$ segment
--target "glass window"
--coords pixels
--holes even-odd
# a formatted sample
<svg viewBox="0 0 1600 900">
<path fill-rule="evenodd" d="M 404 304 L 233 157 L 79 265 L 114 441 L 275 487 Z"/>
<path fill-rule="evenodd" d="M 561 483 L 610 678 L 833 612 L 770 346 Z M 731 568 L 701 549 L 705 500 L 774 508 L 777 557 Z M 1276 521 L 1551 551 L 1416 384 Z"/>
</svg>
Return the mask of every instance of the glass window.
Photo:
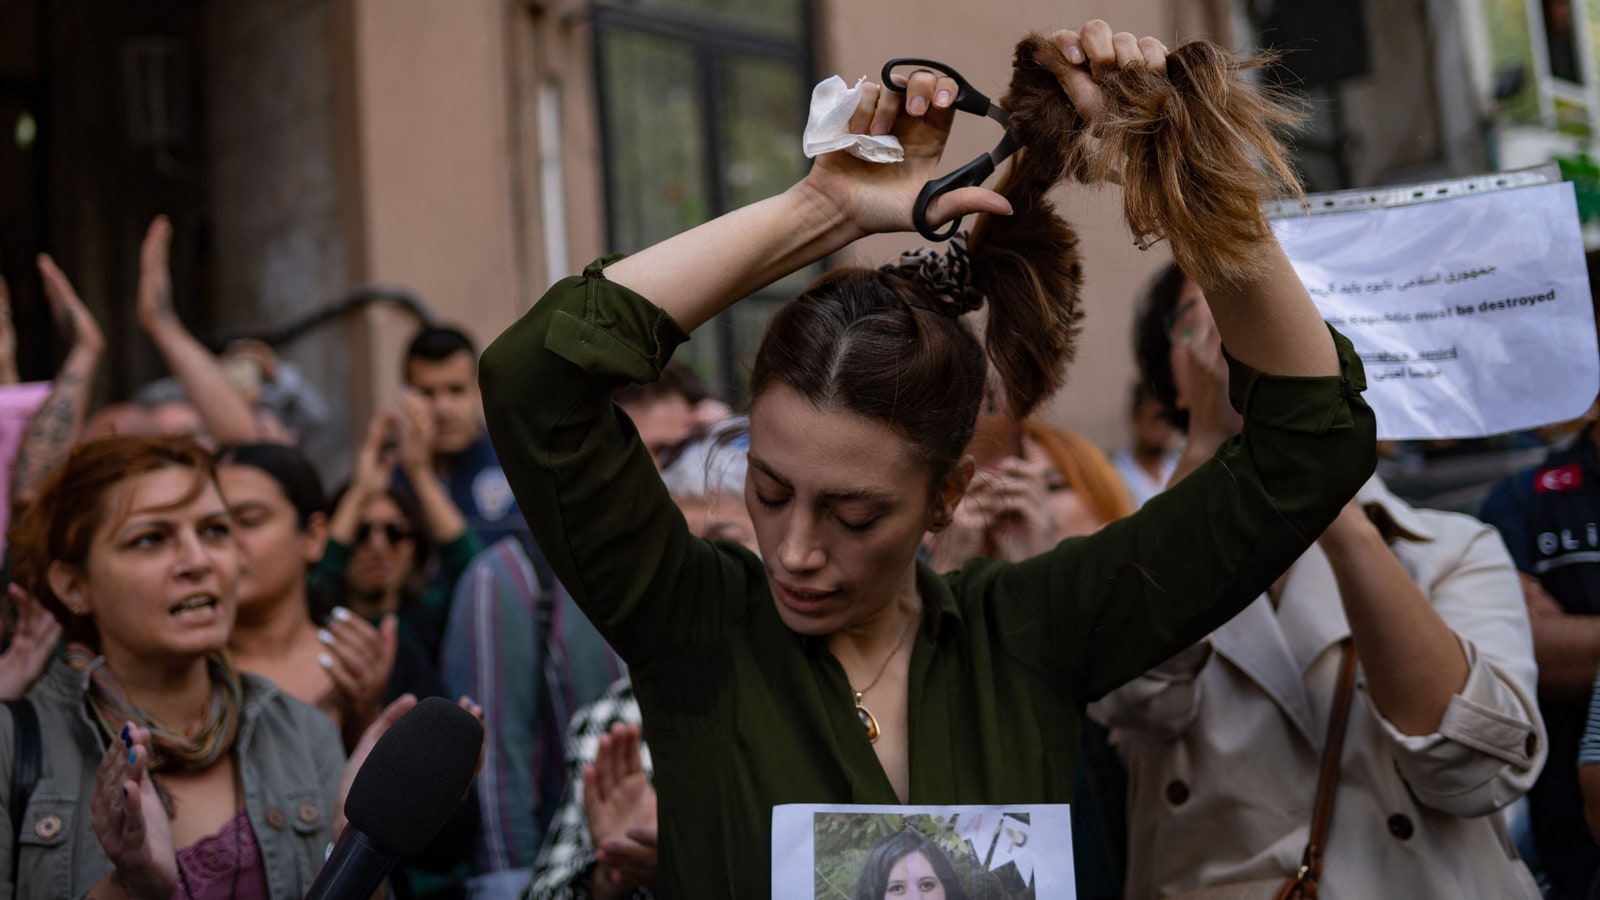
<svg viewBox="0 0 1600 900">
<path fill-rule="evenodd" d="M 633 252 L 706 220 L 711 207 L 705 166 L 706 138 L 703 127 L 705 99 L 697 87 L 702 81 L 699 62 L 691 48 L 645 33 L 620 30 L 604 35 L 603 55 L 606 83 L 613 86 L 605 110 L 609 146 L 608 187 L 612 249 L 618 252 Z"/>
<path fill-rule="evenodd" d="M 635 251 L 723 213 L 782 191 L 801 177 L 809 166 L 800 149 L 811 83 L 806 0 L 638 0 L 627 5 L 603 3 L 596 7 L 595 20 L 604 139 L 609 242 L 615 252 Z M 808 269 L 762 291 L 701 329 L 676 358 L 691 366 L 729 402 L 742 404 L 749 362 L 772 309 L 818 274 Z"/>
<path fill-rule="evenodd" d="M 733 27 L 774 34 L 799 39 L 804 29 L 804 0 L 643 0 L 642 7 L 709 17 Z"/>
</svg>

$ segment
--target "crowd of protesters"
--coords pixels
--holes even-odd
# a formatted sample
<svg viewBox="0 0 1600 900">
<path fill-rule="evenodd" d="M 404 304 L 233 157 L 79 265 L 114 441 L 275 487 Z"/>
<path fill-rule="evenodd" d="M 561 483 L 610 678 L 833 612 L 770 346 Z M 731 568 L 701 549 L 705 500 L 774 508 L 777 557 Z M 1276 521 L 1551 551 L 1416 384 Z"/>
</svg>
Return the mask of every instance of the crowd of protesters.
<svg viewBox="0 0 1600 900">
<path fill-rule="evenodd" d="M 406 386 L 348 451 L 349 482 L 331 487 L 302 449 L 325 439 L 329 402 L 271 347 L 247 341 L 213 354 L 175 314 L 168 263 L 173 227 L 158 216 L 139 253 L 137 320 L 172 374 L 98 410 L 90 402 L 107 340 L 65 273 L 46 255 L 37 270 L 68 352 L 9 459 L 8 591 L 0 647 L 0 893 L 18 897 L 302 897 L 342 827 L 344 795 L 374 742 L 421 697 L 447 696 L 484 719 L 488 735 L 476 785 L 428 848 L 398 864 L 385 889 L 398 898 L 757 896 L 769 892 L 771 809 L 778 804 L 1071 803 L 1078 897 L 1272 897 L 1288 880 L 1315 881 L 1326 898 L 1591 897 L 1600 853 L 1600 414 L 1568 428 L 1543 464 L 1492 486 L 1480 517 L 1412 507 L 1372 472 L 1378 449 L 1359 359 L 1321 320 L 1274 240 L 1251 219 L 1273 180 L 1238 183 L 1228 162 L 1273 174 L 1283 152 L 1266 126 L 1283 114 L 1215 51 L 1168 47 L 1094 23 L 1028 44 L 1007 98 L 1021 152 L 1002 186 L 937 196 L 929 217 L 980 216 L 951 249 L 826 275 L 776 314 L 752 366 L 748 407 L 739 416 L 670 355 L 691 331 L 748 294 L 871 232 L 906 230 L 952 123 L 953 83 L 919 71 L 897 93 L 868 84 L 850 130 L 899 136 L 907 161 L 880 167 L 831 153 L 794 189 L 559 284 L 484 354 L 458 329 L 424 326 L 394 363 Z M 1112 453 L 1034 413 L 1060 384 L 1079 328 L 1077 235 L 1043 197 L 1066 176 L 1115 170 L 1131 195 L 1185 187 L 1189 196 L 1150 203 L 1176 257 L 1138 303 L 1127 446 Z M 992 896 L 925 836 L 908 829 L 873 845 L 850 897 Z M 1137 110 L 1160 91 L 1219 164 L 1198 174 Z M 16 332 L 0 313 L 0 382 L 14 385 Z M 1222 227 L 1184 230 L 1184 203 L 1212 212 Z"/>
</svg>

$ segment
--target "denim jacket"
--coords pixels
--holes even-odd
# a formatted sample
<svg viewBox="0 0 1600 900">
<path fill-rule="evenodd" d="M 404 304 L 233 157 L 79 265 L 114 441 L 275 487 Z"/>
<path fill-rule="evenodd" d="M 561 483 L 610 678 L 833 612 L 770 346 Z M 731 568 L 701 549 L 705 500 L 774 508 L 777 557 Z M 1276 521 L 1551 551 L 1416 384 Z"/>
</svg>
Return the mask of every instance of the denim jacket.
<svg viewBox="0 0 1600 900">
<path fill-rule="evenodd" d="M 106 747 L 84 704 L 90 676 L 56 661 L 28 695 L 40 719 L 43 771 L 28 803 L 20 838 L 11 834 L 10 802 L 14 733 L 9 710 L 0 710 L 0 849 L 0 900 L 38 900 L 82 897 L 113 870 L 92 829 L 91 805 L 97 768 Z M 309 888 L 324 861 L 344 758 L 337 730 L 322 713 L 283 694 L 273 682 L 243 673 L 244 702 L 238 748 L 246 809 L 262 855 L 271 898 L 301 898 Z"/>
</svg>

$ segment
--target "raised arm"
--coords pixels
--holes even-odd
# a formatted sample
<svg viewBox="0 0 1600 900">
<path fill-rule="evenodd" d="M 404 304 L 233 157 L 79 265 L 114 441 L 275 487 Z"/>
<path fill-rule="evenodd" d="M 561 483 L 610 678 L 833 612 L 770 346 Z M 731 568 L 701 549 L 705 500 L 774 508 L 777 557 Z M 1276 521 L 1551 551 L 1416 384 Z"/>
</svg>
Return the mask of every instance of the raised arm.
<svg viewBox="0 0 1600 900">
<path fill-rule="evenodd" d="M 208 433 L 220 445 L 251 443 L 262 439 L 261 431 L 247 402 L 229 383 L 217 357 L 193 336 L 178 317 L 173 306 L 169 261 L 172 227 L 166 216 L 158 216 L 152 221 L 141 247 L 137 314 L 141 326 L 152 340 L 198 413 Z"/>
<path fill-rule="evenodd" d="M 1264 134 L 1268 122 L 1229 113 L 1228 103 L 1250 100 L 1250 91 L 1215 97 L 1203 108 L 1224 110 L 1215 125 L 1228 130 L 1222 144 L 1204 144 L 1211 152 L 1176 153 L 1159 163 L 1190 192 L 1179 197 L 1147 170 L 1123 170 L 1124 190 L 1151 193 L 1152 215 L 1166 215 L 1158 224 L 1182 266 L 1204 289 L 1226 347 L 1236 359 L 1263 373 L 1282 375 L 1337 375 L 1340 370 L 1331 340 L 1306 290 L 1255 205 L 1269 198 L 1256 193 L 1293 178 L 1275 141 L 1260 143 L 1260 159 L 1240 136 Z M 1111 145 L 1124 146 L 1132 111 L 1119 104 L 1119 93 L 1102 85 L 1110 72 L 1132 68 L 1167 72 L 1167 49 L 1154 39 L 1113 32 L 1107 23 L 1095 19 L 1078 31 L 1059 31 L 1051 40 L 1065 59 L 1046 59 L 1075 105 L 1093 129 L 1117 129 Z M 1235 234 L 1259 237 L 1251 246 L 1232 246 L 1225 249 L 1250 260 L 1251 265 L 1232 267 L 1208 263 L 1223 251 L 1222 236 Z M 1202 211 L 1230 213 L 1233 223 L 1192 215 Z M 1242 170 L 1245 182 L 1234 186 L 1214 180 Z M 1252 104 L 1240 112 L 1274 114 L 1267 106 Z M 1205 128 L 1207 118 L 1195 117 L 1192 127 Z M 1133 80 L 1125 77 L 1113 83 L 1120 87 Z M 1177 57 L 1187 65 L 1188 55 Z"/>
<path fill-rule="evenodd" d="M 53 382 L 50 393 L 30 422 L 19 449 L 11 480 L 11 495 L 16 506 L 31 502 L 44 478 L 64 460 L 82 430 L 95 374 L 106 344 L 99 326 L 66 277 L 47 254 L 40 254 L 37 261 L 50 309 L 58 330 L 66 338 L 70 349 Z"/>
<path fill-rule="evenodd" d="M 848 127 L 852 133 L 894 134 L 906 149 L 903 164 L 867 163 L 840 151 L 819 157 L 806 177 L 787 192 L 735 211 L 610 265 L 606 277 L 652 300 L 688 333 L 742 297 L 784 276 L 801 269 L 869 233 L 912 230 L 911 204 L 924 183 L 933 178 L 955 113 L 949 106 L 956 90 L 951 80 L 920 71 L 910 78 L 905 96 L 865 82 L 861 101 Z M 984 188 L 965 188 L 939 197 L 929 207 L 929 221 L 935 225 L 970 212 L 1010 213 L 1010 205 L 999 195 Z"/>
<path fill-rule="evenodd" d="M 1401 564 L 1359 502 L 1351 501 L 1319 540 L 1333 570 L 1372 701 L 1377 710 L 1404 735 L 1425 735 L 1437 731 L 1452 699 L 1466 684 L 1470 667 L 1460 641 Z M 1477 586 L 1495 600 L 1510 587 L 1511 566 L 1505 565 L 1499 578 Z"/>
<path fill-rule="evenodd" d="M 1168 53 L 1159 42 L 1111 32 L 1103 22 L 1091 22 L 1078 32 L 1063 32 L 1034 45 L 1035 59 L 1054 72 L 1095 139 L 1082 150 L 1080 171 L 1121 181 L 1132 230 L 1166 237 L 1184 270 L 1204 288 L 1228 359 L 1230 401 L 1244 419 L 1243 432 L 1181 482 L 1149 502 L 1139 513 L 1023 564 L 971 572 L 973 578 L 995 577 L 993 593 L 1012 599 L 996 616 L 1039 641 L 1017 640 L 1013 645 L 1060 671 L 1066 690 L 1091 701 L 1200 640 L 1252 601 L 1322 533 L 1370 474 L 1375 463 L 1374 418 L 1358 396 L 1365 383 L 1358 357 L 1348 342 L 1335 343 L 1259 211 L 1274 185 L 1293 179 L 1282 165 L 1285 153 L 1267 126 L 1285 116 L 1281 107 L 1260 98 L 1238 71 L 1240 64 L 1205 44 L 1189 43 Z M 1160 111 L 1178 103 L 1182 114 Z"/>
<path fill-rule="evenodd" d="M 426 403 L 417 392 L 407 389 L 401 394 L 400 405 L 394 417 L 398 447 L 398 462 L 412 486 L 425 521 L 424 526 L 434 544 L 442 549 L 463 536 L 468 529 L 467 520 L 433 470 L 432 454 L 434 422 Z"/>
<path fill-rule="evenodd" d="M 1386 501 L 1382 506 L 1350 503 L 1320 541 L 1334 574 L 1365 680 L 1367 699 L 1375 710 L 1395 765 L 1420 803 L 1455 816 L 1480 816 L 1507 805 L 1528 790 L 1543 763 L 1547 739 L 1537 704 L 1532 640 L 1511 561 L 1495 531 L 1468 517 L 1408 509 Z M 1388 540 L 1402 532 L 1401 522 L 1428 532 L 1426 541 Z"/>
<path fill-rule="evenodd" d="M 626 383 L 652 381 L 690 330 L 753 289 L 800 268 L 866 232 L 911 226 L 911 207 L 921 184 L 932 175 L 953 115 L 947 106 L 935 109 L 937 80 L 923 75 L 911 81 L 912 107 L 925 115 L 900 115 L 898 94 L 870 91 L 857 112 L 856 128 L 896 132 L 907 147 L 908 163 L 874 166 L 837 154 L 819 160 L 803 182 L 778 197 L 739 210 L 609 266 L 591 265 L 582 277 L 562 281 L 486 350 L 480 372 L 487 424 L 500 460 L 543 552 L 562 581 L 612 646 L 635 668 L 684 641 L 720 632 L 707 624 L 739 612 L 718 604 L 723 597 L 739 608 L 748 598 L 747 584 L 766 584 L 757 562 L 746 552 L 694 541 L 629 420 L 610 401 L 611 392 Z M 1002 213 L 1009 207 L 996 193 L 971 188 L 933 208 L 934 222 L 980 208 Z"/>
<path fill-rule="evenodd" d="M 357 453 L 349 484 L 329 519 L 328 535 L 331 541 L 350 547 L 354 544 L 363 511 L 367 502 L 383 493 L 387 488 L 392 475 L 393 464 L 385 450 L 385 443 L 392 434 L 393 414 L 388 411 L 379 411 L 369 423 L 366 435 Z"/>
</svg>

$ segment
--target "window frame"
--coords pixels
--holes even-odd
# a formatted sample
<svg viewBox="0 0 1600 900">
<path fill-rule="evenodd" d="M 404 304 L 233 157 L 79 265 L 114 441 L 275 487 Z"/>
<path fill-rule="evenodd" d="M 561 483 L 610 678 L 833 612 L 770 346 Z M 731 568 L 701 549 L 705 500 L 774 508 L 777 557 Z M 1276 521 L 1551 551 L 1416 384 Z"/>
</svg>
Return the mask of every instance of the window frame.
<svg viewBox="0 0 1600 900">
<path fill-rule="evenodd" d="M 725 78 L 723 56 L 731 55 L 780 62 L 792 66 L 797 76 L 798 108 L 804 115 L 815 80 L 814 37 L 815 10 L 813 0 L 800 0 L 798 30 L 792 37 L 761 32 L 742 22 L 713 13 L 642 6 L 627 0 L 597 0 L 592 7 L 591 51 L 601 151 L 602 190 L 607 253 L 619 252 L 618 145 L 609 105 L 618 87 L 608 83 L 605 40 L 619 32 L 632 32 L 679 43 L 691 52 L 698 69 L 698 83 L 693 87 L 701 99 L 700 120 L 696 125 L 707 138 L 701 174 L 705 181 L 709 219 L 731 211 L 729 186 L 726 182 L 728 134 L 724 126 Z M 789 294 L 769 287 L 761 289 L 711 320 L 708 336 L 717 346 L 707 360 L 716 371 L 711 379 L 720 398 L 737 405 L 746 398 L 741 369 L 743 350 L 738 319 L 755 312 L 763 322 Z"/>
</svg>

